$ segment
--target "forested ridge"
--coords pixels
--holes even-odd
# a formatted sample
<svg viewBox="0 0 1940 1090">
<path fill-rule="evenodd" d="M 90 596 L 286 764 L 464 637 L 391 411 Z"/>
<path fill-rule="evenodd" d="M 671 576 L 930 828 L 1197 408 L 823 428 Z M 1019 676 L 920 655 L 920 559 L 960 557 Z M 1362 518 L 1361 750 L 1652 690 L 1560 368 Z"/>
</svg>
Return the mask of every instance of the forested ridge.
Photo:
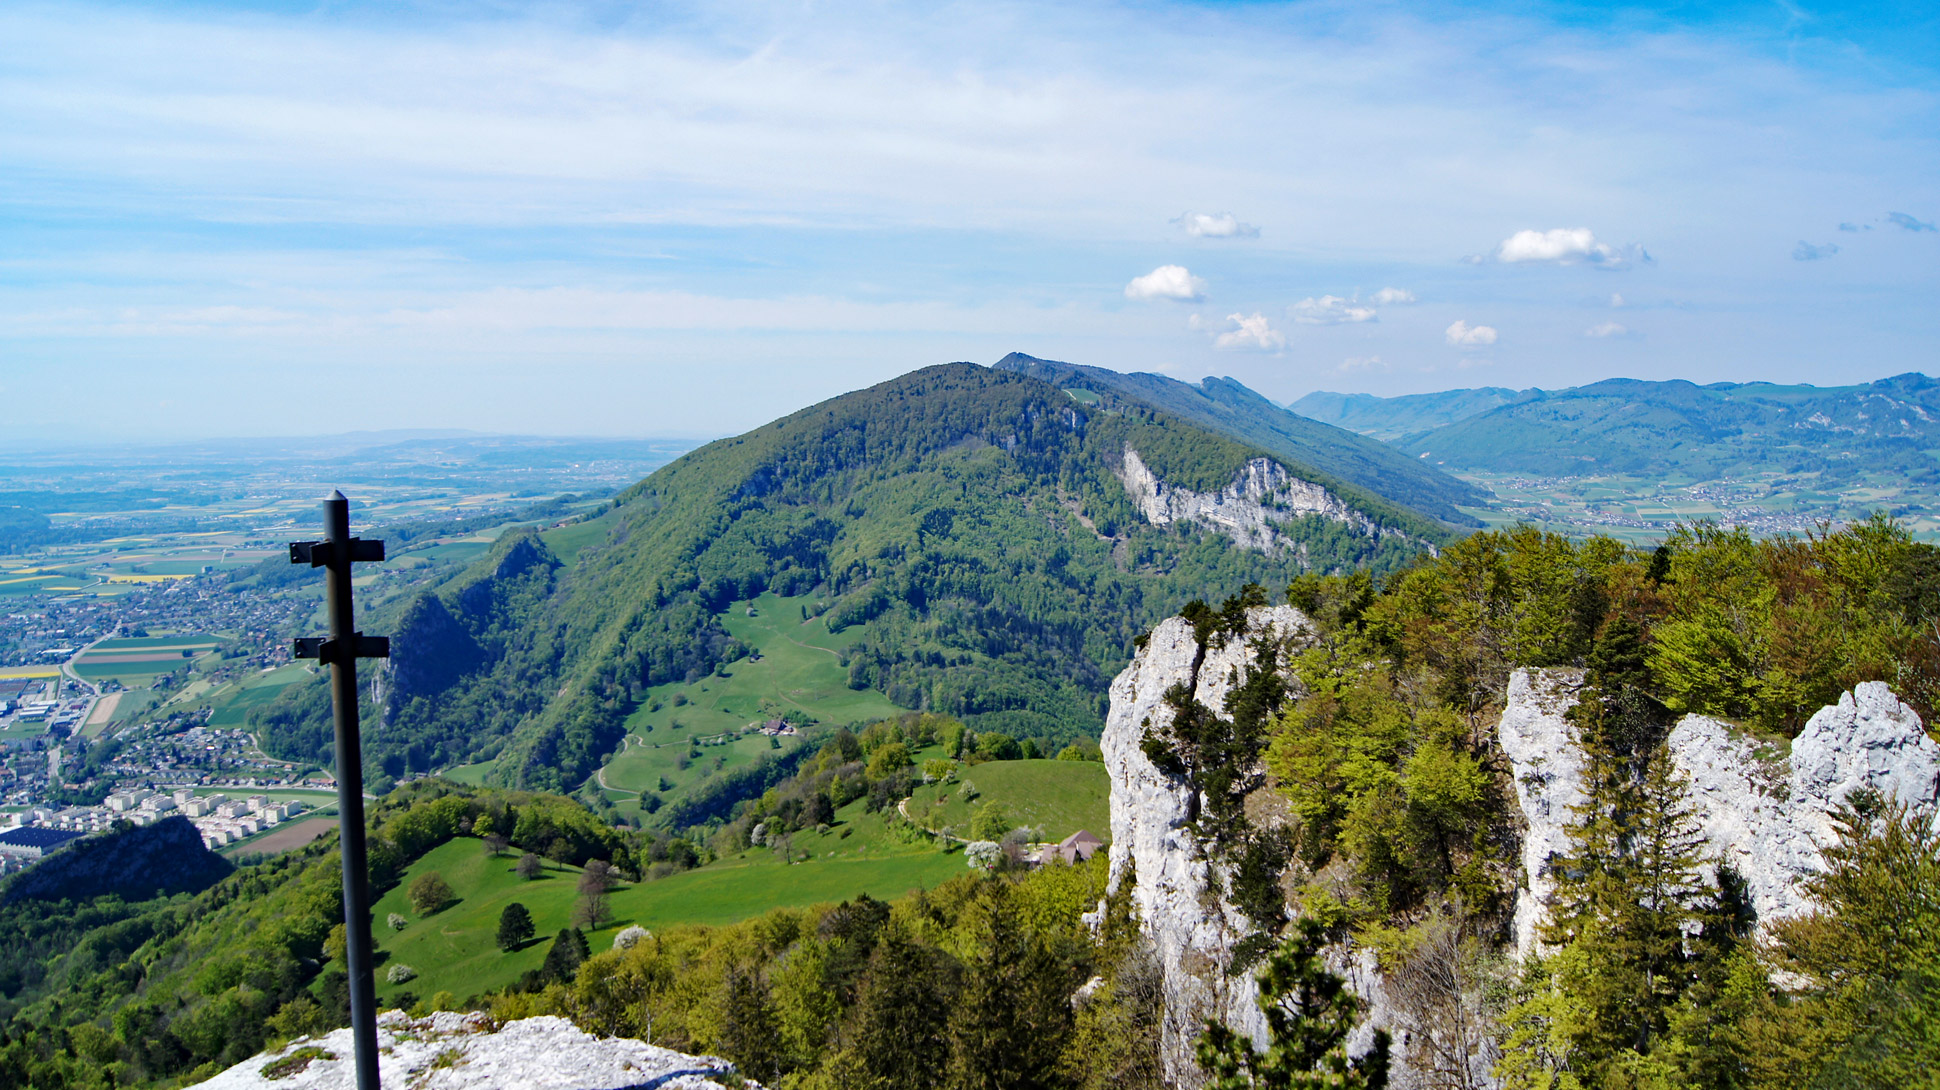
<svg viewBox="0 0 1940 1090">
<path fill-rule="evenodd" d="M 366 628 L 388 626 L 397 654 L 366 755 L 381 781 L 493 757 L 495 782 L 553 789 L 577 786 L 621 742 L 621 724 L 649 686 L 701 677 L 746 653 L 717 620 L 721 610 L 763 592 L 818 595 L 830 627 L 856 634 L 846 662 L 852 687 L 878 689 L 901 706 L 964 717 L 977 728 L 1037 739 L 1049 750 L 1100 728 L 1107 686 L 1141 632 L 1194 597 L 1224 596 L 1246 582 L 1280 583 L 1308 568 L 1390 570 L 1450 532 L 1432 519 L 1350 488 L 1344 494 L 1376 523 L 1404 532 L 1375 538 L 1317 515 L 1287 523 L 1287 534 L 1301 549 L 1267 557 L 1200 528 L 1147 526 L 1114 475 L 1129 446 L 1170 484 L 1217 492 L 1260 450 L 1109 391 L 1090 405 L 1025 375 L 960 364 L 930 368 L 830 401 L 692 453 L 618 496 L 597 518 L 607 533 L 565 565 L 530 531 L 509 535 L 462 576 Z M 321 685 L 298 689 L 254 718 L 278 754 L 316 761 L 330 736 Z"/>
</svg>

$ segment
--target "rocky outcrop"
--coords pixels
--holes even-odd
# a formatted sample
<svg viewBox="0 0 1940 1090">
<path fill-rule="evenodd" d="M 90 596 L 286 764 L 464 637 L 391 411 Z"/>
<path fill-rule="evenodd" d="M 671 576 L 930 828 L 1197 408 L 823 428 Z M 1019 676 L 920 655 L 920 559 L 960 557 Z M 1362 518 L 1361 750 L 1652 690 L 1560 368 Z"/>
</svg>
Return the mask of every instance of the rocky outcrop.
<svg viewBox="0 0 1940 1090">
<path fill-rule="evenodd" d="M 1786 753 L 1712 718 L 1686 715 L 1666 739 L 1674 766 L 1687 780 L 1693 812 L 1705 839 L 1705 854 L 1731 868 L 1743 880 L 1761 927 L 1811 908 L 1801 882 L 1824 869 L 1823 850 L 1836 840 L 1833 812 L 1852 792 L 1866 787 L 1909 803 L 1931 801 L 1940 789 L 1940 748 L 1926 734 L 1918 716 L 1883 683 L 1868 681 L 1814 715 Z M 1576 702 L 1580 671 L 1518 669 L 1512 677 L 1499 730 L 1500 744 L 1512 763 L 1517 799 L 1527 825 L 1523 846 L 1525 888 L 1520 892 L 1515 918 L 1518 955 L 1529 954 L 1555 886 L 1549 875 L 1554 860 L 1568 850 L 1566 829 L 1577 817 L 1571 808 L 1584 802 L 1581 747 L 1565 713 Z"/>
<path fill-rule="evenodd" d="M 1146 520 L 1157 527 L 1177 522 L 1193 523 L 1226 535 L 1242 546 L 1268 552 L 1299 547 L 1281 532 L 1279 524 L 1307 515 L 1320 515 L 1349 525 L 1373 538 L 1391 533 L 1318 484 L 1292 476 L 1283 466 L 1264 457 L 1248 461 L 1228 487 L 1216 493 L 1200 492 L 1167 483 L 1158 477 L 1133 448 L 1126 446 L 1118 475 L 1135 505 Z"/>
<path fill-rule="evenodd" d="M 1191 623 L 1177 617 L 1153 628 L 1145 648 L 1112 683 L 1110 711 L 1100 744 L 1110 777 L 1111 889 L 1126 886 L 1144 931 L 1155 948 L 1164 978 L 1165 1012 L 1160 1046 L 1167 1078 L 1174 1085 L 1197 1086 L 1201 1077 L 1191 1052 L 1207 1018 L 1217 1018 L 1263 1042 L 1266 1026 L 1255 1002 L 1257 990 L 1250 974 L 1226 975 L 1236 945 L 1256 928 L 1216 891 L 1218 863 L 1208 859 L 1190 824 L 1199 807 L 1191 784 L 1154 766 L 1140 748 L 1147 729 L 1165 730 L 1174 715 L 1163 694 L 1182 682 L 1206 708 L 1223 711 L 1227 697 L 1254 666 L 1251 642 L 1265 636 L 1298 646 L 1312 640 L 1312 624 L 1298 610 L 1285 606 L 1251 609 L 1246 637 L 1214 641 L 1202 658 Z"/>
<path fill-rule="evenodd" d="M 1575 670 L 1517 670 L 1511 675 L 1506 704 L 1498 729 L 1499 745 L 1512 762 L 1515 796 L 1526 823 L 1522 854 L 1525 882 L 1519 893 L 1513 922 L 1519 958 L 1527 955 L 1535 942 L 1537 929 L 1554 889 L 1549 863 L 1569 849 L 1565 829 L 1575 820 L 1573 808 L 1586 801 L 1582 754 L 1575 728 L 1564 716 L 1576 702 L 1583 672 Z"/>
<path fill-rule="evenodd" d="M 420 1020 L 394 1010 L 379 1016 L 380 1077 L 383 1086 L 431 1090 L 725 1090 L 729 1086 L 760 1087 L 736 1078 L 731 1063 L 720 1058 L 692 1056 L 628 1039 L 600 1039 L 579 1030 L 563 1018 L 544 1016 L 497 1024 L 482 1014 L 436 1013 Z M 350 1030 L 344 1028 L 316 1039 L 307 1038 L 247 1060 L 198 1085 L 198 1090 L 346 1090 L 356 1086 Z"/>
</svg>

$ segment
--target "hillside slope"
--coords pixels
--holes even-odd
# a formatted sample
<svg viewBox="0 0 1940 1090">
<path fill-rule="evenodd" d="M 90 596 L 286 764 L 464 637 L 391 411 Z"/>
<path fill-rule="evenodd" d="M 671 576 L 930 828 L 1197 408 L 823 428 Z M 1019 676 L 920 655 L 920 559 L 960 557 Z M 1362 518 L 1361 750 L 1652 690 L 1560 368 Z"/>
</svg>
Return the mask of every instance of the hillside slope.
<svg viewBox="0 0 1940 1090">
<path fill-rule="evenodd" d="M 1151 373 L 1122 374 L 1103 368 L 1044 360 L 1013 352 L 993 366 L 1032 376 L 1062 388 L 1111 392 L 1260 448 L 1299 474 L 1349 495 L 1359 490 L 1361 500 L 1385 499 L 1458 526 L 1480 525 L 1457 509 L 1457 505 L 1485 503 L 1484 495 L 1469 484 L 1420 461 L 1402 457 L 1385 444 L 1283 409 L 1232 378 L 1207 378 L 1196 386 Z"/>
<path fill-rule="evenodd" d="M 819 405 L 691 453 L 625 492 L 579 536 L 569 565 L 535 532 L 509 534 L 467 572 L 389 619 L 394 655 L 365 754 L 389 778 L 491 758 L 493 782 L 552 788 L 576 786 L 622 744 L 625 722 L 659 685 L 694 682 L 748 653 L 722 620 L 727 608 L 762 594 L 812 595 L 852 688 L 874 688 L 899 707 L 934 710 L 1054 747 L 1101 726 L 1108 680 L 1129 656 L 1135 636 L 1191 599 L 1226 597 L 1248 581 L 1278 587 L 1303 570 L 1398 566 L 1450 534 L 1441 524 L 1346 486 L 1337 495 L 1273 465 L 1272 454 L 1104 389 L 1089 404 L 1025 374 L 955 363 L 933 367 Z M 329 737 L 320 685 L 256 716 L 269 748 L 313 760 Z M 1274 527 L 1269 549 L 1245 548 L 1223 530 L 1236 510 Z M 1141 511 L 1159 507 L 1186 515 L 1154 526 Z"/>
</svg>

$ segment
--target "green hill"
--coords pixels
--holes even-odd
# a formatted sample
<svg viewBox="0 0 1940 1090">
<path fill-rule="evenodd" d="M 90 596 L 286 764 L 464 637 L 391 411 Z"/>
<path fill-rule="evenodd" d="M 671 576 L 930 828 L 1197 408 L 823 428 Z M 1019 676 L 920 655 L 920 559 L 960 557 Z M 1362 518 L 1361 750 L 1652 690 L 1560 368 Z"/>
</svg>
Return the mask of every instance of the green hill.
<svg viewBox="0 0 1940 1090">
<path fill-rule="evenodd" d="M 1196 385 L 1149 373 L 1124 374 L 1103 368 L 1044 360 L 1013 352 L 994 366 L 1039 378 L 1077 395 L 1108 391 L 1265 450 L 1295 473 L 1365 502 L 1398 504 L 1457 526 L 1481 525 L 1457 508 L 1486 502 L 1486 495 L 1473 486 L 1430 465 L 1400 455 L 1383 443 L 1280 407 L 1232 378 L 1208 378 Z"/>
<path fill-rule="evenodd" d="M 391 635 L 394 655 L 381 682 L 365 753 L 375 782 L 490 760 L 488 782 L 551 789 L 575 788 L 637 736 L 656 743 L 673 732 L 675 696 L 687 697 L 682 729 L 720 731 L 795 707 L 808 717 L 837 723 L 915 707 L 961 717 L 975 729 L 1038 739 L 1048 753 L 1101 727 L 1109 680 L 1130 656 L 1134 637 L 1193 598 L 1221 600 L 1249 582 L 1278 587 L 1306 569 L 1395 568 L 1451 534 L 1445 527 L 1408 509 L 1343 485 L 1338 494 L 1388 533 L 1376 535 L 1315 515 L 1283 524 L 1298 548 L 1267 556 L 1198 526 L 1146 524 L 1116 476 L 1128 447 L 1173 486 L 1213 492 L 1230 484 L 1248 460 L 1277 453 L 1197 425 L 1105 385 L 1089 403 L 1021 372 L 957 364 L 932 367 L 829 401 L 690 453 L 627 491 L 572 533 L 510 531 L 461 574 L 364 626 Z M 271 753 L 297 760 L 320 760 L 331 737 L 323 685 L 300 685 L 250 716 Z"/>
</svg>

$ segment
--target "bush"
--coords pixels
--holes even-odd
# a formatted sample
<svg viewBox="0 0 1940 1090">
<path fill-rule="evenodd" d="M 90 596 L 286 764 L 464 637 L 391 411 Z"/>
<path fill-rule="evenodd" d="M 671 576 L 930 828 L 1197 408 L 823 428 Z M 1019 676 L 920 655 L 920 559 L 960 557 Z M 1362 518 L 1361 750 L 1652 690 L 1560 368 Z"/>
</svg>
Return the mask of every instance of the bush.
<svg viewBox="0 0 1940 1090">
<path fill-rule="evenodd" d="M 613 945 L 615 949 L 626 950 L 651 937 L 651 932 L 639 925 L 631 925 L 621 930 L 615 937 Z"/>
<path fill-rule="evenodd" d="M 417 974 L 414 968 L 401 963 L 391 966 L 386 973 L 386 980 L 392 984 L 402 984 L 415 978 Z"/>
<path fill-rule="evenodd" d="M 387 923 L 393 930 L 400 931 L 406 928 L 410 921 L 404 916 L 398 913 L 390 913 L 387 917 Z"/>
</svg>

